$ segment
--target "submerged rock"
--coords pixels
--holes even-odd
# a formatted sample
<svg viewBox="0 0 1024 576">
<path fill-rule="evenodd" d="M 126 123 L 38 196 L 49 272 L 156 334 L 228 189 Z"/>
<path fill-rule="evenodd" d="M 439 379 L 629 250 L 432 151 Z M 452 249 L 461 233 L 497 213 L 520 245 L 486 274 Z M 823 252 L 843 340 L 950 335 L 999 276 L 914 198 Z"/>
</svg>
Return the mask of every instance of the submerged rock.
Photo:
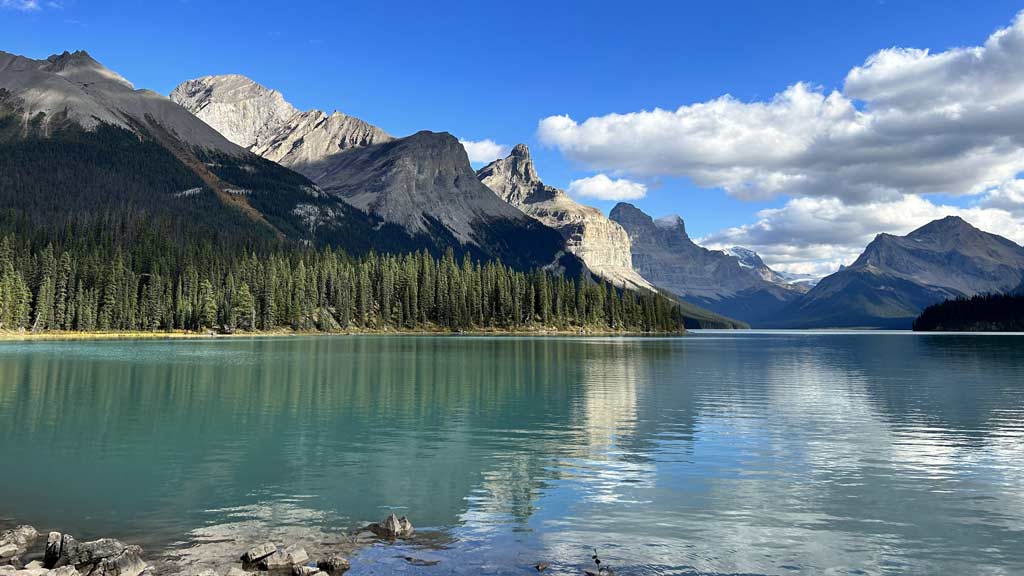
<svg viewBox="0 0 1024 576">
<path fill-rule="evenodd" d="M 414 532 L 414 528 L 409 519 L 405 516 L 399 518 L 392 512 L 384 521 L 372 524 L 367 528 L 375 534 L 380 537 L 392 539 L 399 538 L 408 538 L 412 536 Z"/>
</svg>

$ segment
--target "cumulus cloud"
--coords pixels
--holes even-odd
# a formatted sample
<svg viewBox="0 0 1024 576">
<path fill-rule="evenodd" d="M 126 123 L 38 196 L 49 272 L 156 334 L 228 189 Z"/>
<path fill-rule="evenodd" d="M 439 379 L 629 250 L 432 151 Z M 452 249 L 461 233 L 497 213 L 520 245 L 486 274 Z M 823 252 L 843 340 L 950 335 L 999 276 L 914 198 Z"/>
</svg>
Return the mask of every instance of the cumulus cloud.
<svg viewBox="0 0 1024 576">
<path fill-rule="evenodd" d="M 35 11 L 41 9 L 38 0 L 0 0 L 0 8 L 17 10 L 22 11 Z"/>
<path fill-rule="evenodd" d="M 1010 26 L 991 35 L 984 45 L 938 52 L 900 48 L 881 50 L 847 73 L 843 89 L 830 91 L 805 83 L 796 83 L 767 101 L 744 102 L 728 95 L 670 110 L 658 109 L 593 117 L 580 122 L 568 116 L 550 116 L 539 121 L 538 134 L 542 142 L 557 147 L 565 156 L 593 168 L 643 176 L 686 176 L 702 187 L 719 187 L 742 199 L 761 199 L 782 195 L 794 197 L 836 197 L 855 204 L 897 199 L 904 194 L 976 194 L 1004 184 L 1024 170 L 1024 62 L 1024 12 Z"/>
<path fill-rule="evenodd" d="M 596 174 L 598 175 L 570 181 L 568 190 L 571 195 L 609 201 L 620 201 L 641 199 L 646 195 L 647 187 L 643 184 L 625 179 L 613 179 L 604 174 Z"/>
<path fill-rule="evenodd" d="M 836 198 L 798 198 L 789 200 L 783 207 L 759 211 L 756 223 L 726 229 L 701 238 L 701 243 L 711 248 L 723 248 L 740 244 L 758 251 L 769 265 L 786 272 L 824 275 L 835 271 L 841 264 L 851 264 L 878 232 L 904 235 L 929 222 L 950 215 L 958 215 L 981 230 L 1004 236 L 1018 243 L 1024 242 L 1024 211 L 1015 215 L 1006 209 L 994 207 L 987 199 L 978 205 L 966 208 L 936 204 L 918 195 L 907 195 L 895 200 L 885 200 L 856 204 L 847 204 Z"/>
<path fill-rule="evenodd" d="M 1024 180 L 1017 179 L 1004 184 L 1000 187 L 993 190 L 986 194 L 978 204 L 983 207 L 1001 209 L 1011 213 L 1020 218 L 1024 219 Z"/>
<path fill-rule="evenodd" d="M 476 163 L 487 163 L 499 158 L 507 156 L 511 150 L 509 146 L 497 143 L 490 139 L 486 139 L 478 141 L 464 140 L 459 140 L 465 149 L 471 162 Z"/>
</svg>

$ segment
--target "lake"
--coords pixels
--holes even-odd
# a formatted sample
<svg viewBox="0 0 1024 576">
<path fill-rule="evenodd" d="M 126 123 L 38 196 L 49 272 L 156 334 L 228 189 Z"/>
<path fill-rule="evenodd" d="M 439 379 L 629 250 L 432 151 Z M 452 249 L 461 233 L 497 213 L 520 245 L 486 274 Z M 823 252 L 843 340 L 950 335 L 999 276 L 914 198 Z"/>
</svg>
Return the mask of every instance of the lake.
<svg viewBox="0 0 1024 576">
<path fill-rule="evenodd" d="M 314 554 L 338 547 L 343 534 L 394 511 L 410 515 L 418 538 L 395 545 L 377 543 L 356 553 L 351 574 L 535 574 L 534 563 L 550 563 L 548 574 L 579 574 L 596 548 L 603 562 L 621 574 L 1024 574 L 1024 336 L 936 335 L 901 333 L 698 332 L 679 338 L 386 337 L 366 336 L 143 341 L 17 342 L 0 344 L 0 528 L 19 522 L 70 533 L 80 540 L 109 536 L 145 546 L 145 557 L 168 570 L 227 566 L 244 548 L 261 539 L 303 544 Z M 440 564 L 414 566 L 405 555 Z"/>
</svg>

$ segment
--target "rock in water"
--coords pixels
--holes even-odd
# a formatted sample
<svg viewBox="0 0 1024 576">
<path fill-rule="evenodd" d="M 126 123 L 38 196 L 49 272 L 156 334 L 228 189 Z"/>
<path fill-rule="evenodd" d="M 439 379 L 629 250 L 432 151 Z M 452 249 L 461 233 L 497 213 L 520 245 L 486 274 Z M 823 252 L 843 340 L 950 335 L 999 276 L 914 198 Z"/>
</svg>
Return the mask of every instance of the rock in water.
<svg viewBox="0 0 1024 576">
<path fill-rule="evenodd" d="M 311 566 L 305 565 L 296 565 L 292 567 L 292 576 L 312 576 L 316 574 L 321 574 L 319 568 Z"/>
<path fill-rule="evenodd" d="M 408 518 L 404 516 L 399 518 L 392 512 L 384 521 L 370 525 L 369 529 L 380 537 L 392 539 L 399 538 L 407 538 L 412 536 L 414 529 Z"/>
<path fill-rule="evenodd" d="M 246 563 L 255 563 L 264 558 L 276 552 L 277 548 L 275 544 L 267 542 L 253 547 L 249 549 L 241 555 L 241 560 Z"/>
<path fill-rule="evenodd" d="M 70 569 L 93 576 L 138 576 L 148 567 L 141 557 L 143 550 L 138 546 L 124 544 L 117 540 L 108 538 L 79 543 L 70 535 L 61 535 L 55 532 L 48 535 L 47 548 L 44 558 L 44 566 L 66 567 L 64 576 L 73 576 Z"/>
<path fill-rule="evenodd" d="M 333 555 L 325 559 L 318 561 L 317 565 L 320 570 L 334 574 L 342 573 L 350 569 L 351 565 L 347 559 L 338 555 Z"/>
<path fill-rule="evenodd" d="M 299 546 L 293 545 L 277 551 L 259 561 L 258 566 L 264 570 L 272 570 L 286 568 L 296 565 L 306 564 L 310 559 L 305 549 Z"/>
</svg>

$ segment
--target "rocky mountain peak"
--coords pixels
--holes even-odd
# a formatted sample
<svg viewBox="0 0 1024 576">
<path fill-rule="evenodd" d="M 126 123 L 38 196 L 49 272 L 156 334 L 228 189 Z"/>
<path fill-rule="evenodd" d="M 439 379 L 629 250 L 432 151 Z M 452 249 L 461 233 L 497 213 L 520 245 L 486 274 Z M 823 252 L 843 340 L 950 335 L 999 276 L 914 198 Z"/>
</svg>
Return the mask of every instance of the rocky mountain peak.
<svg viewBox="0 0 1024 576">
<path fill-rule="evenodd" d="M 513 148 L 511 152 L 512 156 L 530 159 L 530 151 L 528 146 L 524 143 L 517 143 Z"/>
<path fill-rule="evenodd" d="M 391 136 L 382 130 L 355 117 L 336 111 L 329 114 L 319 110 L 300 111 L 286 101 L 280 92 L 266 87 L 243 75 L 229 75 L 207 76 L 183 82 L 170 95 L 171 99 L 204 121 L 233 142 L 263 157 L 293 169 L 317 181 L 327 171 L 332 157 L 346 150 L 392 140 Z"/>
<path fill-rule="evenodd" d="M 263 145 L 299 111 L 286 101 L 281 93 L 263 86 L 243 75 L 230 74 L 214 76 L 206 76 L 186 81 L 175 88 L 170 95 L 171 99 L 217 130 L 229 140 L 240 146 L 250 149 Z"/>
<path fill-rule="evenodd" d="M 61 76 L 78 83 L 85 84 L 100 82 L 110 82 L 130 89 L 134 89 L 133 85 L 123 77 L 102 65 L 84 50 L 79 50 L 74 52 L 65 51 L 60 54 L 51 55 L 45 60 L 45 64 L 40 67 L 41 70 Z"/>
<path fill-rule="evenodd" d="M 509 156 L 494 161 L 477 171 L 478 178 L 504 200 L 514 206 L 521 207 L 527 203 L 541 201 L 564 195 L 564 191 L 544 185 L 537 173 L 528 146 L 524 144 L 516 144 Z"/>
<path fill-rule="evenodd" d="M 653 218 L 630 203 L 620 202 L 612 208 L 609 214 L 610 218 L 624 225 L 628 223 L 632 225 L 650 226 L 654 224 Z"/>
<path fill-rule="evenodd" d="M 950 239 L 966 235 L 974 235 L 982 232 L 960 217 L 951 215 L 928 223 L 909 233 L 907 237 L 912 238 L 924 239 L 928 238 L 939 239 Z"/>
<path fill-rule="evenodd" d="M 493 162 L 477 171 L 478 179 L 504 201 L 518 208 L 541 223 L 558 231 L 565 240 L 567 249 L 582 260 L 591 271 L 617 285 L 629 288 L 653 289 L 652 285 L 639 275 L 632 267 L 629 237 L 621 226 L 610 220 L 598 209 L 580 204 L 571 198 L 562 190 L 545 184 L 538 176 L 526 144 L 517 144 L 508 156 Z"/>
<path fill-rule="evenodd" d="M 675 231 L 687 238 L 689 238 L 686 231 L 684 220 L 678 215 L 673 214 L 665 217 L 659 218 L 654 221 L 655 225 L 660 228 Z"/>
</svg>

